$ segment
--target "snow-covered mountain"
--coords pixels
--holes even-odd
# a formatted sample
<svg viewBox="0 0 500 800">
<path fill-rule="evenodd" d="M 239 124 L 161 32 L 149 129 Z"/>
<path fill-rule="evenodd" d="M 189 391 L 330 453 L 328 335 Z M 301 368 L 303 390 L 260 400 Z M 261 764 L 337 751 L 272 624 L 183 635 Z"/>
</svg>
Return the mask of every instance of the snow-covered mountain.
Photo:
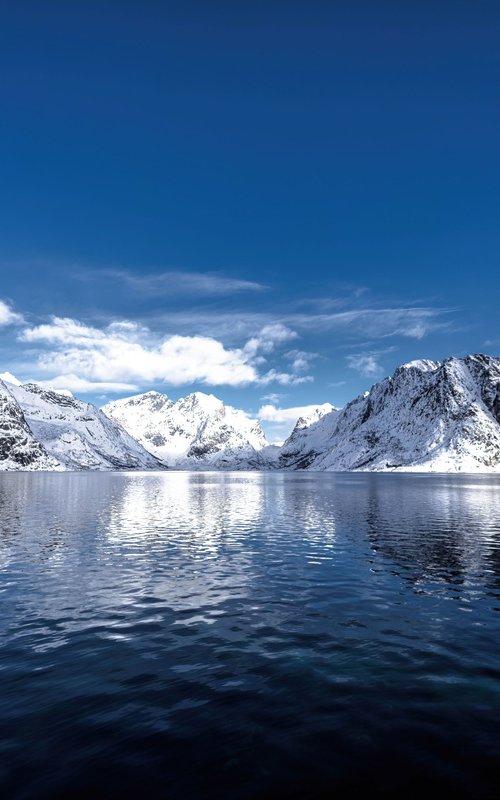
<svg viewBox="0 0 500 800">
<path fill-rule="evenodd" d="M 304 469 L 308 467 L 318 452 L 322 451 L 331 434 L 334 421 L 340 410 L 328 403 L 318 407 L 311 413 L 299 418 L 292 432 L 280 449 L 277 465 L 283 468 L 290 467 L 296 469 Z"/>
<path fill-rule="evenodd" d="M 23 385 L 2 381 L 0 385 L 0 469 L 90 469 L 95 470 L 118 469 L 161 469 L 160 463 L 124 430 L 93 405 L 76 400 L 70 393 L 46 390 L 33 383 Z"/>
<path fill-rule="evenodd" d="M 168 466 L 185 469 L 303 469 L 320 470 L 489 471 L 500 472 L 500 358 L 476 355 L 460 359 L 451 358 L 441 362 L 424 360 L 410 362 L 340 410 L 325 403 L 307 417 L 299 419 L 291 435 L 281 448 L 268 446 L 259 423 L 211 395 L 196 392 L 175 402 L 155 391 L 109 403 L 102 410 L 74 398 L 71 393 L 45 389 L 35 384 L 22 385 L 8 373 L 0 381 L 0 470 L 131 469 L 156 469 Z"/>
<path fill-rule="evenodd" d="M 265 453 L 268 445 L 258 421 L 251 419 L 243 412 L 226 405 L 213 395 L 200 392 L 195 392 L 174 402 L 165 395 L 157 392 L 149 392 L 109 403 L 101 409 L 109 418 L 116 421 L 149 451 L 170 466 L 185 469 L 213 468 L 218 469 L 258 468 L 265 465 Z"/>
<path fill-rule="evenodd" d="M 296 429 L 282 447 L 279 463 L 282 468 L 324 470 L 392 470 L 449 472 L 454 471 L 500 471 L 500 359 L 482 355 L 475 355 L 461 359 L 451 358 L 441 362 L 424 360 L 411 362 L 398 368 L 392 376 L 373 386 L 370 391 L 354 400 L 343 409 L 326 414 L 305 428 Z"/>
<path fill-rule="evenodd" d="M 28 424 L 22 409 L 9 389 L 10 385 L 0 380 L 0 471 L 17 470 L 32 470 L 41 469 L 50 470 L 61 469 L 61 466 L 57 460 L 51 457 L 43 446 L 35 437 Z"/>
</svg>

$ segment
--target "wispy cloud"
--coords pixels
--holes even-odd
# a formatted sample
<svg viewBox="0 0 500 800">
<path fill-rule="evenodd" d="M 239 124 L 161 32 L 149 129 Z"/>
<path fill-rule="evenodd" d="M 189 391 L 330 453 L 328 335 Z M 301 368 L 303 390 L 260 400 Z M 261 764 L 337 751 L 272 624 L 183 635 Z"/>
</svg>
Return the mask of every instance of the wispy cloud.
<svg viewBox="0 0 500 800">
<path fill-rule="evenodd" d="M 247 336 L 252 337 L 256 331 L 270 325 L 279 325 L 305 335 L 335 333 L 351 339 L 375 340 L 396 337 L 401 337 L 419 340 L 433 332 L 452 328 L 452 321 L 449 317 L 455 309 L 439 307 L 406 307 L 360 308 L 330 313 L 307 313 L 283 311 L 276 307 L 267 312 L 247 311 L 233 311 L 198 309 L 186 311 L 173 311 L 151 318 L 151 324 L 155 323 L 177 331 L 190 332 L 195 329 L 201 333 L 209 332 L 213 335 L 229 340 Z"/>
<path fill-rule="evenodd" d="M 293 386 L 312 382 L 314 381 L 314 377 L 310 375 L 305 376 L 301 376 L 280 371 L 273 368 L 259 378 L 256 382 L 262 385 L 267 385 L 271 383 L 277 383 L 284 386 Z"/>
<path fill-rule="evenodd" d="M 196 272 L 180 270 L 169 270 L 157 273 L 151 273 L 145 274 L 126 270 L 112 269 L 103 270 L 80 273 L 80 277 L 94 280 L 99 279 L 104 279 L 124 284 L 134 291 L 146 296 L 172 296 L 184 295 L 201 296 L 206 295 L 215 296 L 228 295 L 245 292 L 261 292 L 269 288 L 257 282 L 244 279 L 230 277 L 218 272 Z"/>
<path fill-rule="evenodd" d="M 264 395 L 260 398 L 262 401 L 266 401 L 274 405 L 278 404 L 281 400 L 288 395 L 281 393 L 271 392 L 271 393 Z"/>
<path fill-rule="evenodd" d="M 299 373 L 304 372 L 309 369 L 311 362 L 318 357 L 318 354 L 299 350 L 290 350 L 283 355 L 290 361 L 293 372 Z"/>
<path fill-rule="evenodd" d="M 278 345 L 291 340 L 297 338 L 297 333 L 282 323 L 281 322 L 267 324 L 257 333 L 249 339 L 244 348 L 246 353 L 252 358 L 256 357 L 258 353 L 270 354 Z"/>
<path fill-rule="evenodd" d="M 385 370 L 380 361 L 380 357 L 384 355 L 395 351 L 395 347 L 390 347 L 383 350 L 359 353 L 350 355 L 346 357 L 346 361 L 349 367 L 355 370 L 364 377 L 376 378 L 382 376 Z"/>
<path fill-rule="evenodd" d="M 383 338 L 398 336 L 420 339 L 432 331 L 448 327 L 451 322 L 442 318 L 444 314 L 449 314 L 453 309 L 424 307 L 388 307 L 386 308 L 363 308 L 329 314 L 294 315 L 292 324 L 297 328 L 309 329 L 313 328 L 317 331 L 328 331 L 341 330 L 371 338 Z"/>
<path fill-rule="evenodd" d="M 349 367 L 356 370 L 361 375 L 367 377 L 375 377 L 381 375 L 383 372 L 383 368 L 374 354 L 358 354 L 347 357 L 347 362 Z"/>
</svg>

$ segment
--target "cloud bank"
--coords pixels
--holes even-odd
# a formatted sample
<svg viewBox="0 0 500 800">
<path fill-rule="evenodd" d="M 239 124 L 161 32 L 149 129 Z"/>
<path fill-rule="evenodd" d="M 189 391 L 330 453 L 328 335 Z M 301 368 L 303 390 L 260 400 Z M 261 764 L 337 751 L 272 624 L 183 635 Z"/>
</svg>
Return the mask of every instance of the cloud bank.
<svg viewBox="0 0 500 800">
<path fill-rule="evenodd" d="M 258 368 L 267 361 L 261 353 L 269 354 L 279 344 L 295 336 L 292 332 L 279 325 L 265 328 L 242 348 L 227 348 L 218 340 L 211 337 L 198 335 L 187 336 L 171 335 L 157 341 L 146 327 L 128 321 L 114 322 L 102 330 L 70 318 L 54 317 L 51 322 L 24 329 L 20 336 L 21 341 L 45 347 L 37 356 L 37 367 L 43 371 L 57 373 L 57 378 L 50 379 L 50 384 L 81 391 L 97 389 L 116 391 L 127 390 L 141 384 L 165 383 L 175 386 L 196 383 L 215 385 L 240 386 L 253 383 L 265 385 L 272 382 L 290 385 L 310 380 L 311 376 L 300 376 L 271 369 L 261 375 Z"/>
</svg>

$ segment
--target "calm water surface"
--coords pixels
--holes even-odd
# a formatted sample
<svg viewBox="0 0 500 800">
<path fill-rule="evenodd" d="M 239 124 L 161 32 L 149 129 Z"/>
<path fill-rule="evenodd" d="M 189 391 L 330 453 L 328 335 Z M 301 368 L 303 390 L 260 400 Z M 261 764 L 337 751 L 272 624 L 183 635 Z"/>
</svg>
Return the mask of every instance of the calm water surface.
<svg viewBox="0 0 500 800">
<path fill-rule="evenodd" d="M 382 789 L 390 797 L 431 786 L 465 797 L 498 797 L 500 744 L 500 477 L 259 473 L 129 474 L 0 474 L 0 793 L 2 798 L 95 797 L 241 798 L 326 797 L 355 789 Z"/>
</svg>

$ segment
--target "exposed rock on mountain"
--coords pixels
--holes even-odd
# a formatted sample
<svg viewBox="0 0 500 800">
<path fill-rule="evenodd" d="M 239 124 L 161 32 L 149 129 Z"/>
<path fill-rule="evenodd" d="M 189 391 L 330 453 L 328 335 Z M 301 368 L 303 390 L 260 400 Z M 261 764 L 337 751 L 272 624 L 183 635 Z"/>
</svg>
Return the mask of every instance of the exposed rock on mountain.
<svg viewBox="0 0 500 800">
<path fill-rule="evenodd" d="M 427 360 L 414 361 L 398 368 L 392 376 L 375 385 L 368 393 L 355 399 L 339 412 L 331 412 L 300 431 L 295 430 L 283 446 L 279 463 L 284 468 L 307 468 L 317 470 L 379 470 L 450 471 L 500 471 L 500 359 L 482 355 L 475 355 L 462 359 L 450 358 L 441 363 Z"/>
</svg>

